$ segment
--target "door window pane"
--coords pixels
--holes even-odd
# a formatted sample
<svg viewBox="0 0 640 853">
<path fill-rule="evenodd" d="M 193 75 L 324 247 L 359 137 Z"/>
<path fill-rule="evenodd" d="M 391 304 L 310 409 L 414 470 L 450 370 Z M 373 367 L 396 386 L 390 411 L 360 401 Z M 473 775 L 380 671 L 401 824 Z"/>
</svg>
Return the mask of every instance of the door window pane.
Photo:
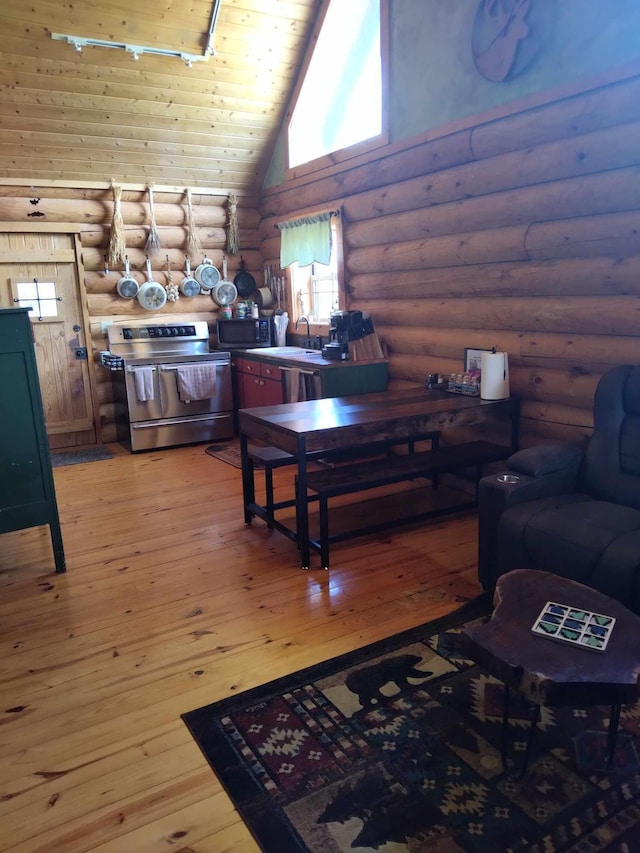
<svg viewBox="0 0 640 853">
<path fill-rule="evenodd" d="M 31 281 L 18 281 L 14 283 L 14 301 L 20 308 L 31 308 L 30 318 L 37 320 L 48 318 L 57 318 L 59 314 L 59 301 L 56 295 L 56 287 L 54 281 L 41 281 L 36 278 Z"/>
</svg>

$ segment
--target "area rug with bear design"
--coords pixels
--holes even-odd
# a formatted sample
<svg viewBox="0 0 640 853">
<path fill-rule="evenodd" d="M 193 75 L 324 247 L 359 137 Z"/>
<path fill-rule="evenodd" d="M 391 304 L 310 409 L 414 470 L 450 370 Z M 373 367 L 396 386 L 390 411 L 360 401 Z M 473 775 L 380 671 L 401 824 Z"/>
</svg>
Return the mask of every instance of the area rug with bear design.
<svg viewBox="0 0 640 853">
<path fill-rule="evenodd" d="M 640 850 L 640 704 L 623 706 L 614 765 L 606 764 L 608 707 L 572 708 L 542 708 L 527 772 L 522 780 L 502 766 L 500 754 L 503 696 L 502 684 L 471 661 L 458 654 L 456 638 L 464 624 L 487 616 L 487 599 L 479 599 L 444 618 L 186 714 L 182 718 L 261 848 L 269 853 L 354 851 L 454 853 L 458 851 L 526 851 L 538 853 Z M 524 750 L 532 711 L 525 704 L 510 709 L 510 741 L 516 756 Z"/>
</svg>

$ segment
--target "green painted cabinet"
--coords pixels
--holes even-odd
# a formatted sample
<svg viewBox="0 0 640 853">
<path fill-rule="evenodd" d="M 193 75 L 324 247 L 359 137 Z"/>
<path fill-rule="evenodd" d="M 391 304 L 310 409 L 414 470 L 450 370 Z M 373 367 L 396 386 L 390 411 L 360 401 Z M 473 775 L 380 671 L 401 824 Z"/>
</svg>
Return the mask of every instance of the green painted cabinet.
<svg viewBox="0 0 640 853">
<path fill-rule="evenodd" d="M 66 567 L 47 436 L 30 320 L 27 309 L 0 309 L 0 534 L 25 528 L 47 524 L 50 528 L 56 572 L 64 572 Z"/>
</svg>

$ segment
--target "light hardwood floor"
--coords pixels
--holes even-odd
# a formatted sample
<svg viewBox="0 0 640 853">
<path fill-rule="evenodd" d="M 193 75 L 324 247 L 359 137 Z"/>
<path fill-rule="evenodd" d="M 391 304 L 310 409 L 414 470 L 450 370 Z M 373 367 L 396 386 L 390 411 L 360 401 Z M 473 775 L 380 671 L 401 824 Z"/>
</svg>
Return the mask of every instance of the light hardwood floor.
<svg viewBox="0 0 640 853">
<path fill-rule="evenodd" d="M 68 568 L 67 574 L 55 576 L 48 527 L 0 535 L 0 626 L 2 667 L 0 718 L 0 850 L 15 853 L 145 853 L 151 851 L 218 853 L 258 849 L 183 723 L 180 714 L 448 613 L 481 592 L 476 579 L 476 516 L 472 513 L 334 545 L 331 572 L 321 572 L 316 555 L 310 572 L 300 571 L 294 544 L 257 521 L 249 528 L 242 521 L 240 471 L 205 454 L 203 445 L 132 455 L 118 445 L 110 445 L 115 459 L 54 469 Z M 292 470 L 276 471 L 279 492 L 288 487 Z"/>
</svg>

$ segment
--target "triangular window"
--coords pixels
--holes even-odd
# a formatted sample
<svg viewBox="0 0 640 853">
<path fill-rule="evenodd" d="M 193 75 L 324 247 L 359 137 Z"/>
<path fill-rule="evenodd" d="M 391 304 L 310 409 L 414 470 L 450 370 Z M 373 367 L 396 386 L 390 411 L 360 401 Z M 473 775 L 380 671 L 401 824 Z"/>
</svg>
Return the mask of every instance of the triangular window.
<svg viewBox="0 0 640 853">
<path fill-rule="evenodd" d="M 381 20 L 382 10 L 387 7 L 384 0 L 325 0 L 320 19 L 315 46 L 294 101 L 294 106 L 288 128 L 288 166 L 292 168 L 368 140 L 378 141 L 383 131 L 383 45 Z"/>
</svg>

